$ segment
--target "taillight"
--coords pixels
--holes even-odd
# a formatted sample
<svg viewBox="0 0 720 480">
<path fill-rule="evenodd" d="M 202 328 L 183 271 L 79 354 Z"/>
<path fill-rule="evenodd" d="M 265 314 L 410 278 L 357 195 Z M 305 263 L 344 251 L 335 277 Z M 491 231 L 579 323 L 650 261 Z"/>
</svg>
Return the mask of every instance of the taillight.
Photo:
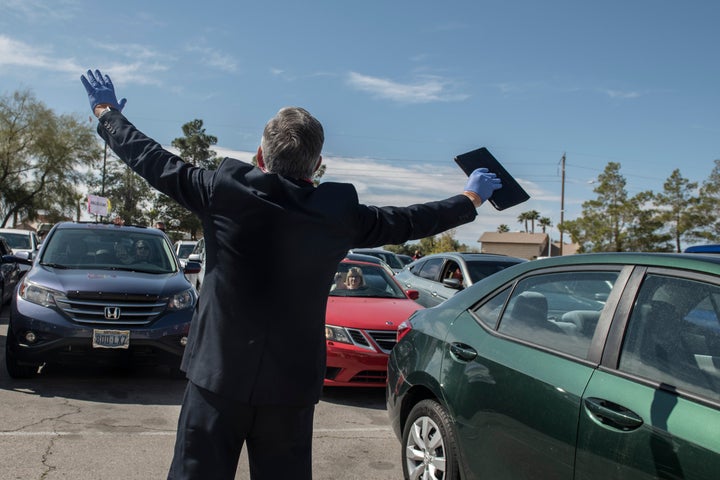
<svg viewBox="0 0 720 480">
<path fill-rule="evenodd" d="M 412 325 L 409 319 L 404 321 L 398 326 L 397 333 L 397 342 L 401 342 L 400 341 L 403 337 L 409 333 L 412 328 Z"/>
</svg>

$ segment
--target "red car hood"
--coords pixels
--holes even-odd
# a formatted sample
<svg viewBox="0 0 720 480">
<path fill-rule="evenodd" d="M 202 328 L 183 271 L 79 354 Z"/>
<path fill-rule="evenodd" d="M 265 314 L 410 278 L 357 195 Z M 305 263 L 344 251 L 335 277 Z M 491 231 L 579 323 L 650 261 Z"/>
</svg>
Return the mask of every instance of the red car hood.
<svg viewBox="0 0 720 480">
<path fill-rule="evenodd" d="M 368 298 L 338 297 L 329 297 L 326 312 L 326 323 L 331 325 L 364 329 L 384 330 L 395 329 L 413 313 L 423 307 L 412 300 L 408 299 Z"/>
</svg>

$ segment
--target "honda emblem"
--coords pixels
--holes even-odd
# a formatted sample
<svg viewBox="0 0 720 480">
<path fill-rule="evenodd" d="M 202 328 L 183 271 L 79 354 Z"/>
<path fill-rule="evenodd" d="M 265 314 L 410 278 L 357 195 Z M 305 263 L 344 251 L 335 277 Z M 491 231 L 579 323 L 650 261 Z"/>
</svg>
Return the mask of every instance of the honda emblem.
<svg viewBox="0 0 720 480">
<path fill-rule="evenodd" d="M 121 314 L 121 309 L 118 307 L 105 307 L 104 312 L 105 319 L 112 320 L 117 320 L 120 318 Z"/>
</svg>

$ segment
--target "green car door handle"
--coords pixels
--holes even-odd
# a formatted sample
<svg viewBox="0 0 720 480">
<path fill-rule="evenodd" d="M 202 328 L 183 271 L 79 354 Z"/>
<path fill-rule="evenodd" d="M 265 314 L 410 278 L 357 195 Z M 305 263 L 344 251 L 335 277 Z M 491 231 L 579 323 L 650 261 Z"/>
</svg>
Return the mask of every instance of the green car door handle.
<svg viewBox="0 0 720 480">
<path fill-rule="evenodd" d="M 477 357 L 477 351 L 471 347 L 465 344 L 459 343 L 452 343 L 449 348 L 451 353 L 460 361 L 471 361 Z"/>
<path fill-rule="evenodd" d="M 589 397 L 584 400 L 585 405 L 588 411 L 599 421 L 604 424 L 623 431 L 629 431 L 639 428 L 643 423 L 643 419 L 633 412 L 615 403 L 602 399 L 593 397 Z"/>
</svg>

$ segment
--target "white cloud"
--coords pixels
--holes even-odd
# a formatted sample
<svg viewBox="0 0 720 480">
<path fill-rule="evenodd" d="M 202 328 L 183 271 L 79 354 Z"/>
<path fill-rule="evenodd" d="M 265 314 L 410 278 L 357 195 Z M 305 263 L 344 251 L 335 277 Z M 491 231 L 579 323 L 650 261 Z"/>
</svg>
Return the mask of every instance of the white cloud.
<svg viewBox="0 0 720 480">
<path fill-rule="evenodd" d="M 382 78 L 365 75 L 351 71 L 348 75 L 348 84 L 359 90 L 368 92 L 380 98 L 384 98 L 403 103 L 425 103 L 441 101 L 459 101 L 467 99 L 468 95 L 449 92 L 451 81 L 435 76 L 422 77 L 420 81 L 413 84 L 405 84 Z"/>
<path fill-rule="evenodd" d="M 50 50 L 44 50 L 13 39 L 4 35 L 0 35 L 0 66 L 14 66 L 43 69 L 64 72 L 71 72 L 76 73 L 83 70 L 85 68 L 80 66 L 71 58 L 58 58 L 52 55 Z"/>
<path fill-rule="evenodd" d="M 201 55 L 200 62 L 207 66 L 226 72 L 234 72 L 238 71 L 238 67 L 237 60 L 230 55 L 208 47 L 193 45 L 188 47 L 187 46 L 187 51 L 193 53 L 198 53 Z"/>
<path fill-rule="evenodd" d="M 632 91 L 624 91 L 609 89 L 605 89 L 604 93 L 611 98 L 631 99 L 640 97 L 642 95 L 638 92 Z"/>
<path fill-rule="evenodd" d="M 12 11 L 29 20 L 35 24 L 50 24 L 75 17 L 81 8 L 77 0 L 57 0 L 50 2 L 46 0 L 2 0 L 2 7 L 6 13 Z"/>
<path fill-rule="evenodd" d="M 88 65 L 81 65 L 72 57 L 63 58 L 54 54 L 53 49 L 49 47 L 45 48 L 32 46 L 4 35 L 0 35 L 0 67 L 16 67 L 29 68 L 70 74 L 76 76 L 88 70 Z M 95 64 L 90 66 L 100 69 L 102 73 L 109 74 L 115 78 L 122 78 L 124 83 L 153 84 L 162 84 L 155 74 L 168 70 L 167 66 L 157 62 L 142 62 L 136 61 L 132 63 Z M 142 47 L 136 46 L 130 50 L 141 51 Z M 118 52 L 127 46 L 117 45 Z M 145 49 L 147 55 L 150 56 L 150 50 Z"/>
</svg>

